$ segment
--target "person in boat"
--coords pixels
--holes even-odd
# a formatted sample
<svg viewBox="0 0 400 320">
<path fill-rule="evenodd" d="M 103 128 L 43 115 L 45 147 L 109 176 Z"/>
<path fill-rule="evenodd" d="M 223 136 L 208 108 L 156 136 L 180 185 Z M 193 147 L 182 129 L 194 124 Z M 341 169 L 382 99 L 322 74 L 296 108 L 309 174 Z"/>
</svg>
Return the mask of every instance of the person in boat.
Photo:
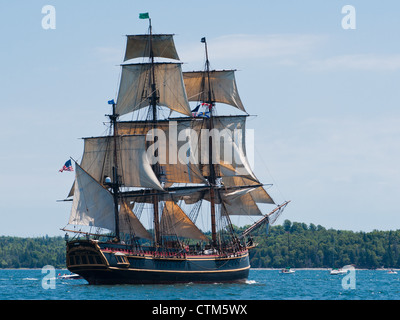
<svg viewBox="0 0 400 320">
<path fill-rule="evenodd" d="M 250 235 L 249 240 L 247 246 L 249 247 L 253 246 L 253 239 Z"/>
</svg>

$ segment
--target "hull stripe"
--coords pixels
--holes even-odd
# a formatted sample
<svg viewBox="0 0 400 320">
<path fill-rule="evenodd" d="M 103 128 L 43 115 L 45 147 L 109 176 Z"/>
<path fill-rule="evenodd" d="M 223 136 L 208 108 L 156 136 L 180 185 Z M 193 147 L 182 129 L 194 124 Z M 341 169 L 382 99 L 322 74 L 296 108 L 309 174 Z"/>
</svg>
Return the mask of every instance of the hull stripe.
<svg viewBox="0 0 400 320">
<path fill-rule="evenodd" d="M 136 269 L 128 268 L 124 270 L 130 271 L 134 271 L 151 272 L 155 272 L 160 273 L 158 272 L 167 273 L 189 273 L 193 274 L 200 273 L 212 273 L 229 272 L 233 272 L 245 270 L 250 268 L 250 266 L 245 266 L 247 267 L 237 269 L 233 269 L 227 270 L 228 269 L 220 270 L 198 271 L 182 270 L 162 270 L 142 269 Z M 120 268 L 110 267 L 109 266 L 110 269 L 121 270 Z"/>
</svg>

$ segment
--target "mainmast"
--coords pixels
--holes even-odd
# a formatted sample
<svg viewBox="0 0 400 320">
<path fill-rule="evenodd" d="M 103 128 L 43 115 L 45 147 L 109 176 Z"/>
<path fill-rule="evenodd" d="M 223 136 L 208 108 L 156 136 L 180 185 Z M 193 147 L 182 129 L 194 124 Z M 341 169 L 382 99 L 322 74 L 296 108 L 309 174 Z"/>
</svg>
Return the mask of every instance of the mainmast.
<svg viewBox="0 0 400 320">
<path fill-rule="evenodd" d="M 210 190 L 211 220 L 212 241 L 215 246 L 217 239 L 216 236 L 216 229 L 215 206 L 215 200 L 216 192 L 215 194 L 216 176 L 215 169 L 213 163 L 213 148 L 212 137 L 213 136 L 209 135 L 209 157 L 208 161 L 209 167 L 209 175 L 208 179 L 211 186 Z M 213 112 L 214 103 L 212 99 L 211 85 L 210 78 L 210 63 L 208 57 L 208 51 L 206 39 L 204 36 L 200 41 L 205 44 L 206 60 L 205 66 L 207 78 L 207 85 L 208 89 L 206 101 L 208 105 L 209 109 L 210 117 L 208 121 L 208 128 L 210 134 L 213 127 Z"/>
</svg>

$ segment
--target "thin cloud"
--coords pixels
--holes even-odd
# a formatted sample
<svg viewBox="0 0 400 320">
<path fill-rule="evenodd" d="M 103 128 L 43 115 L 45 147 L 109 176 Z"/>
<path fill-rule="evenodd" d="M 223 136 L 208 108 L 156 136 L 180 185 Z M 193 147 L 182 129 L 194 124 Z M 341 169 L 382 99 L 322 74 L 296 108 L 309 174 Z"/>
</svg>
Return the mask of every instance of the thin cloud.
<svg viewBox="0 0 400 320">
<path fill-rule="evenodd" d="M 208 39 L 208 49 L 213 61 L 220 60 L 237 60 L 260 59 L 277 59 L 284 64 L 293 64 L 293 58 L 306 55 L 312 52 L 325 37 L 321 36 L 304 34 L 298 34 L 253 35 L 245 34 L 233 34 L 212 39 Z M 204 52 L 192 50 L 196 45 L 192 43 L 188 43 L 178 49 L 182 60 L 189 63 L 195 62 L 204 61 Z"/>
<path fill-rule="evenodd" d="M 325 59 L 313 61 L 309 63 L 309 68 L 316 71 L 337 70 L 337 69 L 344 70 L 355 70 L 378 71 L 395 71 L 400 69 L 400 54 L 385 55 L 367 54 L 354 54 L 350 55 L 344 55 L 332 57 Z"/>
<path fill-rule="evenodd" d="M 295 66 L 302 66 L 309 70 L 314 71 L 355 70 L 376 71 L 395 71 L 400 69 L 400 54 L 390 54 L 358 53 L 325 57 L 318 57 L 322 50 L 326 49 L 328 35 L 300 34 L 284 34 L 262 35 L 240 34 L 231 34 L 212 39 L 208 39 L 208 48 L 212 62 L 227 61 L 245 61 L 257 59 L 261 62 L 269 61 L 275 64 Z M 194 47 L 198 47 L 198 42 L 194 43 L 187 43 L 180 47 L 179 50 L 182 61 L 189 63 L 193 63 L 204 62 L 205 59 L 203 50 L 193 50 Z"/>
<path fill-rule="evenodd" d="M 121 48 L 113 47 L 97 47 L 95 48 L 94 49 L 95 55 L 100 62 L 105 63 L 118 63 L 122 62 L 123 58 L 121 51 Z"/>
<path fill-rule="evenodd" d="M 278 153 L 289 159 L 297 159 L 297 163 L 302 172 L 309 176 L 313 172 L 319 171 L 316 176 L 327 181 L 344 181 L 354 183 L 358 180 L 369 179 L 371 184 L 377 184 L 383 182 L 394 182 L 400 178 L 400 171 L 397 164 L 400 160 L 400 153 L 398 149 L 398 142 L 400 138 L 400 118 L 382 116 L 374 119 L 339 118 L 316 118 L 305 120 L 296 127 L 297 135 L 284 138 L 280 137 L 275 143 L 279 149 Z"/>
<path fill-rule="evenodd" d="M 253 58 L 266 58 L 288 56 L 297 56 L 312 51 L 321 39 L 321 37 L 313 35 L 253 35 L 239 34 L 225 36 L 215 39 L 213 51 L 217 58 L 226 58 L 228 52 L 230 58 L 234 59 Z"/>
</svg>

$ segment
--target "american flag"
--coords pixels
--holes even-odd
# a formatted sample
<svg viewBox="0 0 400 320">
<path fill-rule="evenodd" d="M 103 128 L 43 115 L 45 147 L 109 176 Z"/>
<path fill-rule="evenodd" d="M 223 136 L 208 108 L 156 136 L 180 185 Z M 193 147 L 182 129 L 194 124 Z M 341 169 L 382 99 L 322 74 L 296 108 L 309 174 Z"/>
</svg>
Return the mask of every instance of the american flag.
<svg viewBox="0 0 400 320">
<path fill-rule="evenodd" d="M 210 116 L 210 110 L 212 106 L 211 104 L 205 103 L 200 103 L 196 108 L 192 110 L 192 116 L 195 117 L 204 117 L 209 118 Z M 204 107 L 204 112 L 201 112 L 199 111 L 200 107 Z"/>
<path fill-rule="evenodd" d="M 68 160 L 64 165 L 59 171 L 59 172 L 68 171 L 74 171 L 73 168 L 71 160 Z"/>
</svg>

